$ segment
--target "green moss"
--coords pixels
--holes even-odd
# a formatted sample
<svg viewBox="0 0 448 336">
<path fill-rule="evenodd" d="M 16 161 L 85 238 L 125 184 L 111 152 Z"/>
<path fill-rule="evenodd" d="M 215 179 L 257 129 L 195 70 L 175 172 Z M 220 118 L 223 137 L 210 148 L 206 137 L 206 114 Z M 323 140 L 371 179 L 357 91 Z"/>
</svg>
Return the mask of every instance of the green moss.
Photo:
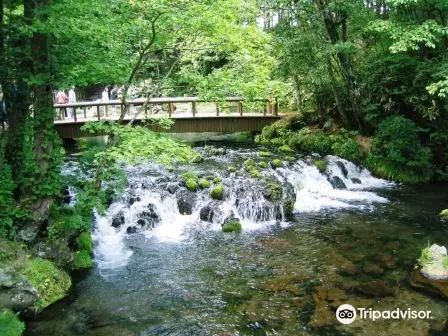
<svg viewBox="0 0 448 336">
<path fill-rule="evenodd" d="M 250 177 L 255 178 L 257 178 L 261 176 L 261 174 L 259 170 L 258 170 L 254 167 L 249 167 L 247 170 Z"/>
<path fill-rule="evenodd" d="M 271 166 L 274 168 L 279 168 L 283 166 L 283 162 L 279 159 L 275 159 L 271 161 Z"/>
<path fill-rule="evenodd" d="M 193 191 L 197 191 L 198 189 L 198 184 L 195 179 L 188 179 L 186 182 L 186 186 L 188 190 Z"/>
<path fill-rule="evenodd" d="M 286 161 L 291 162 L 295 162 L 296 160 L 297 159 L 293 156 L 286 156 L 285 159 Z"/>
<path fill-rule="evenodd" d="M 3 309 L 0 313 L 0 335 L 5 336 L 20 336 L 25 329 L 25 324 L 19 320 L 15 314 L 9 310 Z"/>
<path fill-rule="evenodd" d="M 268 183 L 268 184 L 266 188 L 266 193 L 265 195 L 266 199 L 273 201 L 277 201 L 281 199 L 283 193 L 283 189 L 281 185 L 277 183 Z"/>
<path fill-rule="evenodd" d="M 268 168 L 268 164 L 266 162 L 262 161 L 260 161 L 259 163 L 258 161 L 258 165 L 257 163 L 258 167 L 259 167 L 263 169 Z"/>
<path fill-rule="evenodd" d="M 214 187 L 211 191 L 211 197 L 214 199 L 218 200 L 222 200 L 224 195 L 224 186 L 221 184 L 217 185 L 219 186 Z"/>
<path fill-rule="evenodd" d="M 77 244 L 78 250 L 82 250 L 90 252 L 93 250 L 93 245 L 92 238 L 90 234 L 86 232 L 84 232 L 80 234 L 77 240 Z"/>
<path fill-rule="evenodd" d="M 204 161 L 204 158 L 199 154 L 198 154 L 194 156 L 192 160 L 192 163 L 200 163 Z"/>
<path fill-rule="evenodd" d="M 256 165 L 255 161 L 251 159 L 248 159 L 243 162 L 244 167 L 248 168 L 250 167 L 254 167 Z"/>
<path fill-rule="evenodd" d="M 42 309 L 62 298 L 66 295 L 71 286 L 71 279 L 67 273 L 55 267 L 53 263 L 48 260 L 37 258 L 32 258 L 28 260 L 22 273 L 27 277 L 29 281 L 37 290 L 39 298 L 38 309 Z"/>
<path fill-rule="evenodd" d="M 294 151 L 290 146 L 286 145 L 282 145 L 278 150 L 284 153 L 293 153 Z"/>
<path fill-rule="evenodd" d="M 93 261 L 91 253 L 85 250 L 82 250 L 78 251 L 74 254 L 73 263 L 72 265 L 74 270 L 88 269 L 92 267 L 93 267 Z"/>
<path fill-rule="evenodd" d="M 211 183 L 206 179 L 203 178 L 199 180 L 199 186 L 201 189 L 205 189 L 210 187 Z"/>
<path fill-rule="evenodd" d="M 237 170 L 237 168 L 233 166 L 228 166 L 227 169 L 228 172 L 236 172 Z"/>
<path fill-rule="evenodd" d="M 238 219 L 231 219 L 222 225 L 222 231 L 227 233 L 232 232 L 236 232 L 238 233 L 242 231 L 242 227 Z"/>
<path fill-rule="evenodd" d="M 444 256 L 442 260 L 442 265 L 444 269 L 448 269 L 448 257 L 446 256 Z"/>
<path fill-rule="evenodd" d="M 215 177 L 213 180 L 213 184 L 214 182 L 216 184 L 221 182 L 223 180 L 219 177 Z"/>
<path fill-rule="evenodd" d="M 327 164 L 325 160 L 314 160 L 313 163 L 321 173 L 325 172 L 327 168 Z"/>
<path fill-rule="evenodd" d="M 196 173 L 193 171 L 187 171 L 181 174 L 181 178 L 185 181 L 192 179 L 195 180 L 198 178 Z"/>
<path fill-rule="evenodd" d="M 442 217 L 448 217 L 448 209 L 445 209 L 441 211 L 439 215 Z"/>
<path fill-rule="evenodd" d="M 427 265 L 432 263 L 433 261 L 432 255 L 430 249 L 430 245 L 422 250 L 420 258 L 418 260 L 419 265 L 423 268 L 424 267 Z"/>
<path fill-rule="evenodd" d="M 272 153 L 267 151 L 260 151 L 259 153 L 258 151 L 258 156 L 263 157 L 271 157 L 272 155 Z"/>
<path fill-rule="evenodd" d="M 283 211 L 286 218 L 289 218 L 293 217 L 293 214 L 295 202 L 291 200 L 287 201 L 283 204 Z"/>
</svg>

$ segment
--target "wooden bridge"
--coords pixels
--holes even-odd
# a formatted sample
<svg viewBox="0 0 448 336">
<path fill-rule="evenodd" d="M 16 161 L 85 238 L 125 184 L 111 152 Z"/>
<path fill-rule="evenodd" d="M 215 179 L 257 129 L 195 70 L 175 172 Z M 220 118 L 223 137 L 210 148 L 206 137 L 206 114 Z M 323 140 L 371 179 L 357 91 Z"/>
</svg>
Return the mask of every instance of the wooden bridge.
<svg viewBox="0 0 448 336">
<path fill-rule="evenodd" d="M 127 121 L 135 118 L 134 124 L 144 124 L 151 129 L 161 131 L 157 126 L 147 123 L 148 119 L 168 117 L 174 121 L 174 125 L 168 130 L 162 132 L 186 133 L 193 132 L 227 132 L 260 131 L 263 127 L 276 121 L 282 117 L 278 112 L 278 103 L 267 100 L 254 100 L 249 102 L 239 97 L 228 97 L 219 101 L 212 102 L 195 97 L 168 97 L 164 98 L 136 99 L 125 102 L 130 107 L 125 119 Z M 82 102 L 53 105 L 56 110 L 55 127 L 61 138 L 77 138 L 89 135 L 81 132 L 81 128 L 87 121 L 104 120 L 117 120 L 125 105 L 119 100 Z M 245 106 L 250 106 L 251 110 L 258 109 L 257 112 L 245 111 Z M 67 111 L 68 117 L 64 116 Z"/>
</svg>

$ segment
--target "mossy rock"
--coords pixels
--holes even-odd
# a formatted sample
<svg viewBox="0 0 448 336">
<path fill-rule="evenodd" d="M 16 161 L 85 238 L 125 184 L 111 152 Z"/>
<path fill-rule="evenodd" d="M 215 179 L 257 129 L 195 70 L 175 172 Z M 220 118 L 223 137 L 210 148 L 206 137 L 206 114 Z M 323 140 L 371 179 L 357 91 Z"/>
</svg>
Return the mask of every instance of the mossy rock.
<svg viewBox="0 0 448 336">
<path fill-rule="evenodd" d="M 284 202 L 283 207 L 283 212 L 286 219 L 290 219 L 293 217 L 294 213 L 294 208 L 295 202 L 291 200 L 287 200 L 289 201 Z"/>
<path fill-rule="evenodd" d="M 200 163 L 204 161 L 204 158 L 199 154 L 197 154 L 197 156 L 196 154 L 192 160 L 192 163 Z"/>
<path fill-rule="evenodd" d="M 28 280 L 37 290 L 39 298 L 36 309 L 40 310 L 62 298 L 67 294 L 71 286 L 71 280 L 69 275 L 65 272 L 59 269 L 50 261 L 38 258 L 32 258 L 28 260 L 22 273 L 26 276 Z"/>
<path fill-rule="evenodd" d="M 264 161 L 260 161 L 259 163 L 258 161 L 258 165 L 257 163 L 258 167 L 259 167 L 263 169 L 264 169 L 268 168 L 268 164 Z"/>
<path fill-rule="evenodd" d="M 195 179 L 188 179 L 186 182 L 186 188 L 189 190 L 194 192 L 198 190 L 198 184 Z"/>
<path fill-rule="evenodd" d="M 321 173 L 323 173 L 325 172 L 327 168 L 327 164 L 325 160 L 314 160 L 313 163 Z"/>
<path fill-rule="evenodd" d="M 275 159 L 271 161 L 271 166 L 274 168 L 279 168 L 283 166 L 283 162 L 279 159 Z"/>
<path fill-rule="evenodd" d="M 77 270 L 88 269 L 93 267 L 93 261 L 91 253 L 85 250 L 80 250 L 75 253 L 73 259 L 73 270 Z"/>
<path fill-rule="evenodd" d="M 248 169 L 248 173 L 250 177 L 255 178 L 257 178 L 261 176 L 261 174 L 259 170 L 258 170 L 254 167 L 250 167 L 250 169 Z"/>
<path fill-rule="evenodd" d="M 234 166 L 228 166 L 227 169 L 227 171 L 233 173 L 231 172 L 236 172 L 237 170 L 238 169 Z"/>
<path fill-rule="evenodd" d="M 439 214 L 441 217 L 448 218 L 448 209 L 443 209 L 445 210 L 442 210 L 440 214 Z"/>
<path fill-rule="evenodd" d="M 215 177 L 213 180 L 213 183 L 217 184 L 221 182 L 223 180 L 219 177 Z"/>
<path fill-rule="evenodd" d="M 286 161 L 291 162 L 295 162 L 296 160 L 297 159 L 293 156 L 286 156 L 285 159 Z"/>
<path fill-rule="evenodd" d="M 6 309 L 0 310 L 0 335 L 5 336 L 20 336 L 25 329 L 25 324 L 19 320 L 17 316 L 11 311 Z"/>
<path fill-rule="evenodd" d="M 234 232 L 238 233 L 242 231 L 242 227 L 240 222 L 239 220 L 234 218 L 227 221 L 222 225 L 222 231 L 227 233 Z"/>
<path fill-rule="evenodd" d="M 187 181 L 191 179 L 196 180 L 198 178 L 197 175 L 194 171 L 187 171 L 181 174 L 181 178 L 185 181 Z"/>
<path fill-rule="evenodd" d="M 213 199 L 218 200 L 222 200 L 224 196 L 224 186 L 221 184 L 218 185 L 212 189 L 210 194 Z"/>
<path fill-rule="evenodd" d="M 202 189 L 206 189 L 210 187 L 211 183 L 206 179 L 203 178 L 199 180 L 199 187 Z"/>
<path fill-rule="evenodd" d="M 264 195 L 266 199 L 270 200 L 271 201 L 277 201 L 281 199 L 282 198 L 283 190 L 282 186 L 278 183 L 273 183 L 273 182 L 267 184 Z"/>
<path fill-rule="evenodd" d="M 258 156 L 263 157 L 271 157 L 272 155 L 272 153 L 268 151 L 260 151 L 259 153 L 258 151 Z"/>
<path fill-rule="evenodd" d="M 290 146 L 286 145 L 282 145 L 278 150 L 281 152 L 286 153 L 293 153 L 294 151 Z"/>
<path fill-rule="evenodd" d="M 246 167 L 247 168 L 256 166 L 256 164 L 254 160 L 252 159 L 248 159 L 243 162 L 244 167 Z"/>
</svg>

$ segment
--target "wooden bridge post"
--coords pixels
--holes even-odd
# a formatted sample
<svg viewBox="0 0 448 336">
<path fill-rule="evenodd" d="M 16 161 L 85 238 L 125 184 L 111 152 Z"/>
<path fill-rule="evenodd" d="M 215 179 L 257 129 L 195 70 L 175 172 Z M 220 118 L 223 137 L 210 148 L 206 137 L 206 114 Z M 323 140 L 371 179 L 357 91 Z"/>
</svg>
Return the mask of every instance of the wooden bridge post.
<svg viewBox="0 0 448 336">
<path fill-rule="evenodd" d="M 220 109 L 218 103 L 216 105 L 216 116 L 219 116 L 220 113 Z"/>
<path fill-rule="evenodd" d="M 77 120 L 77 114 L 76 107 L 73 107 L 73 111 L 74 121 L 76 124 Z"/>
<path fill-rule="evenodd" d="M 88 118 L 87 117 L 87 110 L 86 112 L 87 108 L 88 107 L 84 107 L 83 110 L 84 115 L 84 119 Z"/>
<path fill-rule="evenodd" d="M 279 107 L 277 97 L 275 97 L 274 106 L 274 116 L 278 116 L 278 111 Z"/>
<path fill-rule="evenodd" d="M 100 120 L 100 107 L 101 106 L 97 105 L 97 119 Z"/>
<path fill-rule="evenodd" d="M 170 101 L 168 108 L 169 106 L 168 113 L 169 117 L 171 118 L 171 117 L 174 112 L 174 104 L 171 102 Z"/>
<path fill-rule="evenodd" d="M 266 116 L 267 114 L 267 112 L 269 108 L 269 103 L 265 103 L 264 105 L 263 112 L 263 116 Z"/>
<path fill-rule="evenodd" d="M 195 101 L 193 101 L 192 104 L 192 109 L 193 117 L 195 117 L 197 112 L 197 105 Z"/>
<path fill-rule="evenodd" d="M 108 105 L 105 105 L 105 116 L 107 119 L 108 115 Z"/>
<path fill-rule="evenodd" d="M 243 114 L 243 105 L 241 101 L 240 101 L 236 104 L 238 104 L 237 106 L 237 110 L 240 116 L 244 115 Z"/>
</svg>

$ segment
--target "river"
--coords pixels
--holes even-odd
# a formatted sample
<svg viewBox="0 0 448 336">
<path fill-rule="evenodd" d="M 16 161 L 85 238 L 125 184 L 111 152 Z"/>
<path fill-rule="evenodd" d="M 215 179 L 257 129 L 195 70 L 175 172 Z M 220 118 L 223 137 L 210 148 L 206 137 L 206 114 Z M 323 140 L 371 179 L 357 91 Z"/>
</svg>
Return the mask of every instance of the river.
<svg viewBox="0 0 448 336">
<path fill-rule="evenodd" d="M 188 335 L 443 335 L 448 313 L 448 303 L 415 290 L 409 286 L 407 279 L 411 268 L 423 247 L 430 243 L 446 244 L 448 239 L 448 225 L 441 222 L 437 215 L 448 203 L 447 187 L 436 185 L 404 186 L 375 178 L 366 170 L 339 158 L 328 155 L 326 172 L 322 173 L 311 163 L 316 157 L 297 156 L 293 162 L 283 161 L 283 167 L 260 169 L 262 177 L 250 178 L 243 170 L 245 160 L 270 161 L 258 156 L 259 148 L 218 145 L 220 149 L 210 155 L 210 147 L 198 147 L 206 159 L 200 164 L 176 166 L 172 171 L 153 164 L 143 164 L 125 167 L 129 185 L 124 194 L 110 206 L 105 216 L 96 215 L 93 236 L 95 244 L 95 268 L 76 282 L 72 295 L 48 308 L 27 325 L 27 335 L 143 335 L 147 336 Z M 334 310 L 342 303 L 378 310 L 396 309 L 431 310 L 431 320 L 357 320 L 349 325 L 339 324 L 334 318 Z M 178 180 L 181 173 L 193 169 L 199 176 L 222 179 L 225 192 L 225 201 L 211 201 L 208 188 L 189 194 Z M 221 223 L 229 216 L 240 217 L 243 230 L 240 234 L 221 232 Z M 281 183 L 283 196 L 277 201 L 267 200 L 264 182 Z M 282 206 L 288 194 L 294 198 L 294 217 L 288 219 Z M 65 166 L 65 174 L 78 174 L 76 162 Z M 336 175 L 346 188 L 337 189 L 328 180 Z M 235 166 L 238 172 L 228 172 L 228 166 Z M 212 209 L 204 213 L 205 205 L 210 205 Z"/>
</svg>

